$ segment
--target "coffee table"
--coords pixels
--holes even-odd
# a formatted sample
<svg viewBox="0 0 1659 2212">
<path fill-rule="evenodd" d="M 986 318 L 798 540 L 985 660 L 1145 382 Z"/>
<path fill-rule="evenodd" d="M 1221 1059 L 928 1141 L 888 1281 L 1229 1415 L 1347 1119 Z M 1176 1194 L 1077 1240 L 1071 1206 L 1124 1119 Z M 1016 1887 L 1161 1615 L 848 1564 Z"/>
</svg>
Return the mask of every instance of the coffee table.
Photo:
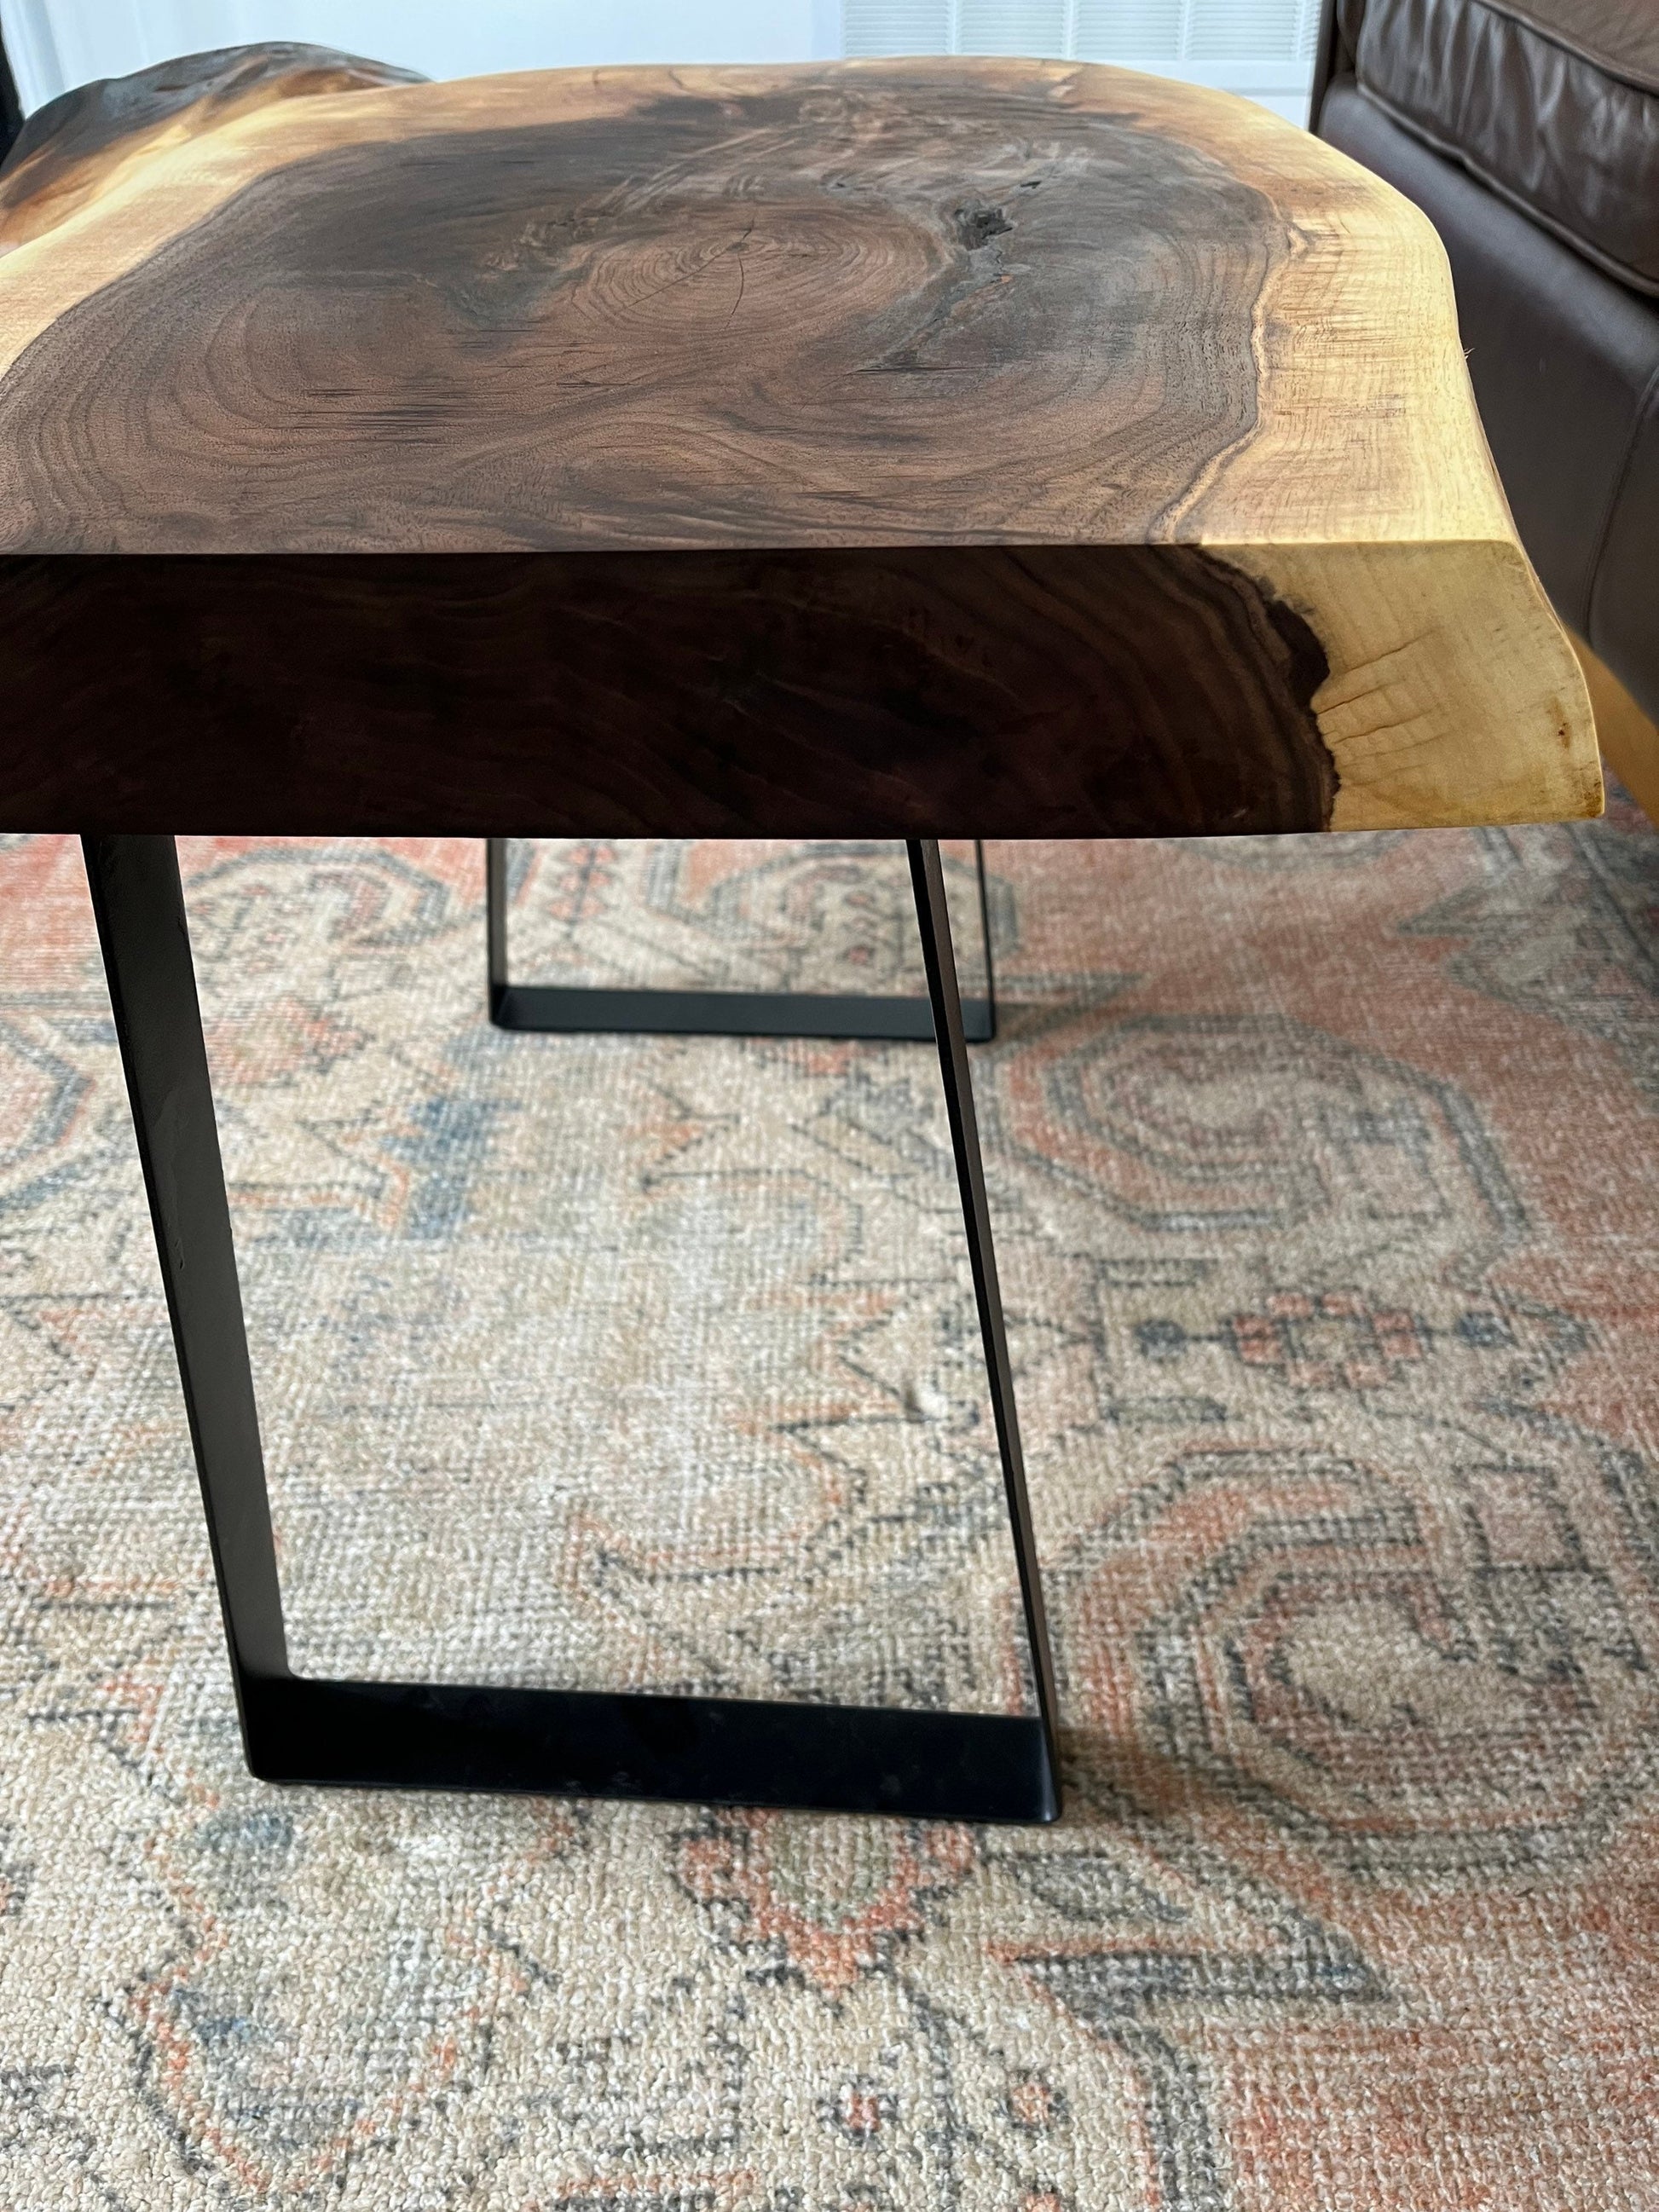
<svg viewBox="0 0 1659 2212">
<path fill-rule="evenodd" d="M 688 1797 L 991 1819 L 1049 1820 L 1060 1809 L 1057 1714 L 937 840 L 1358 830 L 1585 816 L 1600 809 L 1600 772 L 1581 678 L 1516 541 L 1473 409 L 1440 246 L 1408 204 L 1325 146 L 1243 101 L 1106 69 L 1009 61 L 553 73 L 433 85 L 311 49 L 260 48 L 212 56 L 73 96 L 21 143 L 0 190 L 0 634 L 11 732 L 0 779 L 7 827 L 82 833 L 209 1522 L 248 1762 L 270 1779 Z M 173 835 L 191 832 L 902 838 L 908 843 L 929 989 L 926 1024 L 938 1042 L 1033 1663 L 1035 1715 L 919 1713 L 700 1698 L 319 1680 L 292 1673 Z M 509 991 L 499 880 L 489 932 L 492 1011 Z M 670 1021 L 673 1010 L 612 1006 L 588 1021 Z"/>
</svg>

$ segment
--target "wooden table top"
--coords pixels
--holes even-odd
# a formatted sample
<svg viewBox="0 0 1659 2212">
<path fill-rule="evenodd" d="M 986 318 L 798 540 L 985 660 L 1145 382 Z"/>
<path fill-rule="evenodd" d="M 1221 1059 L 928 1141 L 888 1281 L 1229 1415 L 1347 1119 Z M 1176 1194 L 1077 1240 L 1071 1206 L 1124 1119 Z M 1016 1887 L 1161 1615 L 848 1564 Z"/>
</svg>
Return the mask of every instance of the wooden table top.
<svg viewBox="0 0 1659 2212">
<path fill-rule="evenodd" d="M 0 827 L 619 834 L 1101 835 L 1391 826 L 1580 816 L 1600 806 L 1599 765 L 1580 675 L 1516 544 L 1472 404 L 1443 254 L 1427 222 L 1394 191 L 1305 133 L 1239 100 L 1107 68 L 994 61 L 550 72 L 439 85 L 292 48 L 251 49 L 74 94 L 33 125 L 0 179 L 0 666 L 19 739 L 0 775 Z"/>
</svg>

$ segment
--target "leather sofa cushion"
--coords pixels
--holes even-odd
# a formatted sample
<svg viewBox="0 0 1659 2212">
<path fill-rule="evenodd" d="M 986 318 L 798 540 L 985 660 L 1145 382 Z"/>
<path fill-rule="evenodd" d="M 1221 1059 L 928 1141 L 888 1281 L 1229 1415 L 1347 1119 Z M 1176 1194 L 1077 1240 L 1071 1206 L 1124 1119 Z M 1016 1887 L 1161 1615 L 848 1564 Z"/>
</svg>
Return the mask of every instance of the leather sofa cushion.
<svg viewBox="0 0 1659 2212">
<path fill-rule="evenodd" d="M 1340 21 L 1361 90 L 1398 123 L 1464 167 L 1611 274 L 1647 293 L 1659 294 L 1659 0 L 1340 0 Z"/>
<path fill-rule="evenodd" d="M 1345 76 L 1334 82 L 1319 117 L 1318 134 L 1401 190 L 1432 219 L 1448 249 L 1471 378 L 1491 446 L 1522 539 L 1557 609 L 1618 675 L 1650 716 L 1659 719 L 1659 623 L 1654 617 L 1655 579 L 1659 577 L 1659 306 L 1617 283 L 1391 120 Z"/>
</svg>

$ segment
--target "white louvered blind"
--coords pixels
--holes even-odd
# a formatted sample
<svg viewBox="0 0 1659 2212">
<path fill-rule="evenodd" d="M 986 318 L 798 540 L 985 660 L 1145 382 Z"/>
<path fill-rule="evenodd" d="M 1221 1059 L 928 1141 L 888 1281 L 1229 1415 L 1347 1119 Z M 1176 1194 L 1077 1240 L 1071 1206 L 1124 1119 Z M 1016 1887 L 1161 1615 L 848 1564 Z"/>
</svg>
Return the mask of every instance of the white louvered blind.
<svg viewBox="0 0 1659 2212">
<path fill-rule="evenodd" d="M 1245 93 L 1301 121 L 1304 114 L 1320 0 L 477 0 L 468 7 L 450 0 L 0 0 L 0 21 L 26 109 L 91 77 L 119 75 L 185 52 L 258 39 L 293 39 L 331 45 L 447 77 L 499 70 L 634 61 L 790 60 L 827 56 L 986 52 L 1113 60 Z"/>
<path fill-rule="evenodd" d="M 850 56 L 939 52 L 1020 54 L 1117 62 L 1248 94 L 1299 121 L 1304 119 L 1320 11 L 1319 0 L 843 0 L 844 51 Z"/>
</svg>

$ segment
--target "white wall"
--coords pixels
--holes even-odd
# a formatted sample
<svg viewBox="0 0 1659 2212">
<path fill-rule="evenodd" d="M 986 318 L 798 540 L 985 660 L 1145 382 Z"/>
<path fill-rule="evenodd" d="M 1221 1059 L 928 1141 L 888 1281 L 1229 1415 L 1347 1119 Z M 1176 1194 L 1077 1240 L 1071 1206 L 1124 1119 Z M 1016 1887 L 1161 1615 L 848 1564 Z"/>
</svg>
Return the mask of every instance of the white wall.
<svg viewBox="0 0 1659 2212">
<path fill-rule="evenodd" d="M 122 74 L 179 54 L 260 39 L 298 40 L 339 48 L 443 77 L 529 68 L 611 63 L 804 59 L 842 51 L 840 0 L 0 0 L 0 21 L 26 112 L 62 90 L 95 77 Z"/>
<path fill-rule="evenodd" d="M 1014 52 L 1118 61 L 1249 94 L 1299 121 L 1304 118 L 1319 0 L 0 0 L 0 21 L 26 111 L 73 85 L 205 48 L 266 38 L 307 40 L 403 64 L 436 77 L 602 62 L 786 60 L 849 53 Z"/>
</svg>

